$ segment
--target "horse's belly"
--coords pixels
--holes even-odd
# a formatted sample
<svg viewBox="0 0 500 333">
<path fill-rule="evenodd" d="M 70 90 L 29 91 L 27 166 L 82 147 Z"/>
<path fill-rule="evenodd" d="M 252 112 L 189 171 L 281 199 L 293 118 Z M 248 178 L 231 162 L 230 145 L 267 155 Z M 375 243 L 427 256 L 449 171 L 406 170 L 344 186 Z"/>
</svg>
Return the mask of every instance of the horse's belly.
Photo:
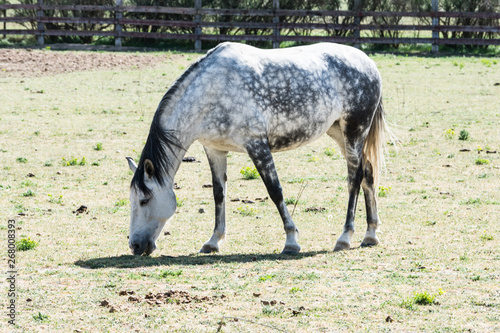
<svg viewBox="0 0 500 333">
<path fill-rule="evenodd" d="M 333 124 L 335 120 L 328 119 L 323 122 L 316 122 L 304 123 L 300 126 L 294 126 L 289 124 L 280 130 L 270 131 L 271 132 L 268 136 L 269 145 L 272 152 L 277 152 L 295 149 L 308 144 L 314 141 L 323 135 Z"/>
</svg>

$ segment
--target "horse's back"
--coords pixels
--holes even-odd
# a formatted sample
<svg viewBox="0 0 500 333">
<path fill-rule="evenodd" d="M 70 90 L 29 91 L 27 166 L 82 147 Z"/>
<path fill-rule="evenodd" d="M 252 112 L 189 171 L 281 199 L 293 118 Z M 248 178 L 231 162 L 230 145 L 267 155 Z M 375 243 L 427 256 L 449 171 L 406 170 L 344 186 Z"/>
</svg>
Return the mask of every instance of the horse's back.
<svg viewBox="0 0 500 333">
<path fill-rule="evenodd" d="M 225 129 L 233 127 L 246 127 L 249 135 L 266 135 L 273 151 L 287 150 L 301 146 L 318 138 L 323 134 L 339 119 L 357 113 L 370 113 L 374 111 L 380 95 L 380 76 L 374 63 L 362 52 L 352 47 L 336 44 L 326 43 L 283 49 L 263 50 L 242 44 L 232 43 L 223 43 L 209 53 L 203 73 L 207 78 L 205 82 L 210 82 L 210 87 L 205 95 L 211 96 L 217 100 L 208 104 L 219 124 L 226 122 Z"/>
</svg>

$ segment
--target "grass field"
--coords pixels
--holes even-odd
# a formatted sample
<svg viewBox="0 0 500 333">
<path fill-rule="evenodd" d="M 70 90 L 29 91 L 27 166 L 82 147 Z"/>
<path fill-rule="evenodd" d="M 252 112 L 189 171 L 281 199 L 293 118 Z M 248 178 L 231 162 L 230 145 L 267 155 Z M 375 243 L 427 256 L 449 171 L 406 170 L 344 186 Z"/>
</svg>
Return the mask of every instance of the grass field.
<svg viewBox="0 0 500 333">
<path fill-rule="evenodd" d="M 38 245 L 30 250 L 30 241 L 24 241 L 26 251 L 17 251 L 17 327 L 8 326 L 6 313 L 8 286 L 2 278 L 0 330 L 26 332 L 217 332 L 342 332 L 347 331 L 404 332 L 491 332 L 500 330 L 500 130 L 500 66 L 498 58 L 437 58 L 373 55 L 384 80 L 383 92 L 387 117 L 400 144 L 396 146 L 387 145 L 385 172 L 380 180 L 379 205 L 381 220 L 380 247 L 358 248 L 366 227 L 363 196 L 358 204 L 357 221 L 352 250 L 332 253 L 336 238 L 341 234 L 347 205 L 346 164 L 332 140 L 325 136 L 307 147 L 274 155 L 286 198 L 291 204 L 305 185 L 293 217 L 301 233 L 302 254 L 295 256 L 280 255 L 285 237 L 279 214 L 270 200 L 255 201 L 268 195 L 261 180 L 244 180 L 239 170 L 253 165 L 247 155 L 232 153 L 229 158 L 228 195 L 227 210 L 228 234 L 219 254 L 205 255 L 196 254 L 213 230 L 213 190 L 202 186 L 211 183 L 209 167 L 201 145 L 195 143 L 185 156 L 193 156 L 202 163 L 183 163 L 177 176 L 178 211 L 165 228 L 151 257 L 132 257 L 128 248 L 129 184 L 132 176 L 124 156 L 139 157 L 157 104 L 173 80 L 198 56 L 191 53 L 176 57 L 160 54 L 166 60 L 153 68 L 91 71 L 33 77 L 0 77 L 0 252 L 2 256 L 2 271 L 7 271 L 7 220 L 16 220 L 16 238 L 34 240 Z M 76 212 L 81 205 L 87 206 L 87 212 Z M 243 199 L 254 200 L 254 204 L 242 204 Z"/>
</svg>

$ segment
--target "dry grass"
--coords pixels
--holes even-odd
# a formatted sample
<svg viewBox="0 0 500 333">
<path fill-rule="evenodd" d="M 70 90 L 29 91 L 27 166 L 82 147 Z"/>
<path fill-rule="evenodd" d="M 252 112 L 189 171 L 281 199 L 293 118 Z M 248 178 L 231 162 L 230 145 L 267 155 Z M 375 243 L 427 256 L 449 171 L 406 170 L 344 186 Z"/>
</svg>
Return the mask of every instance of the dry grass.
<svg viewBox="0 0 500 333">
<path fill-rule="evenodd" d="M 397 147 L 387 145 L 387 169 L 381 180 L 380 214 L 383 221 L 380 246 L 333 253 L 334 242 L 341 232 L 347 204 L 345 161 L 334 151 L 324 152 L 334 144 L 327 136 L 304 148 L 274 155 L 286 197 L 297 197 L 304 179 L 308 182 L 293 216 L 301 232 L 302 255 L 281 256 L 285 235 L 277 211 L 270 200 L 249 205 L 255 214 L 241 214 L 248 204 L 227 202 L 228 236 L 219 255 L 200 255 L 196 253 L 213 231 L 213 190 L 201 186 L 212 182 L 207 161 L 200 144 L 193 145 L 186 156 L 195 156 L 202 163 L 183 163 L 175 181 L 182 187 L 175 193 L 184 202 L 158 241 L 159 249 L 150 257 L 130 257 L 127 242 L 129 210 L 128 188 L 131 177 L 124 156 L 139 156 L 156 106 L 169 86 L 195 54 L 151 69 L 83 72 L 31 78 L 0 78 L 2 97 L 0 129 L 0 212 L 2 253 L 6 254 L 6 227 L 8 218 L 15 218 L 19 227 L 17 238 L 28 237 L 40 243 L 34 250 L 18 252 L 18 331 L 149 332 L 214 332 L 220 327 L 222 332 L 289 331 L 385 331 L 488 332 L 500 330 L 499 253 L 500 225 L 499 154 L 486 154 L 486 150 L 500 151 L 500 118 L 498 64 L 487 65 L 478 58 L 432 58 L 373 56 L 382 71 L 386 111 L 401 144 Z M 229 198 L 251 199 L 267 197 L 262 180 L 244 180 L 239 170 L 253 165 L 246 155 L 232 153 L 229 158 Z M 354 246 L 359 244 L 364 234 L 364 203 L 360 195 Z M 185 291 L 159 305 L 146 303 L 146 294 Z M 80 161 L 85 156 L 86 165 L 62 166 L 62 159 Z M 462 128 L 470 132 L 470 141 L 457 140 Z M 133 291 L 139 302 L 119 295 L 120 291 Z M 73 214 L 82 204 L 88 206 L 88 214 Z M 6 288 L 2 288 L 1 307 L 6 307 Z M 477 158 L 489 159 L 489 164 L 476 165 Z M 454 128 L 455 136 L 447 139 L 446 130 Z M 0 322 L 1 329 L 8 329 L 5 316 Z M 426 297 L 434 297 L 431 305 L 424 305 Z M 311 206 L 327 210 L 306 212 Z M 102 142 L 102 150 L 93 149 Z"/>
</svg>

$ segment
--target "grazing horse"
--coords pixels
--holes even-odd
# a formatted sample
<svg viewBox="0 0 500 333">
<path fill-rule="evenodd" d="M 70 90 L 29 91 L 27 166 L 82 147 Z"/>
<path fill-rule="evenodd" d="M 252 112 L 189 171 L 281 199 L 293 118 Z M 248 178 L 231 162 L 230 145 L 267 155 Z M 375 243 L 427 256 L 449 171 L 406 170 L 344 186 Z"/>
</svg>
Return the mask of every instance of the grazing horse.
<svg viewBox="0 0 500 333">
<path fill-rule="evenodd" d="M 128 156 L 129 168 L 134 172 L 130 190 L 131 213 L 129 245 L 134 255 L 151 254 L 156 248 L 156 241 L 167 220 L 173 215 L 176 208 L 176 197 L 173 190 L 174 178 L 186 151 L 196 139 L 204 146 L 212 174 L 215 209 L 215 226 L 212 237 L 200 248 L 202 253 L 217 252 L 226 232 L 225 208 L 227 173 L 227 153 L 231 151 L 247 153 L 255 165 L 283 221 L 286 237 L 283 253 L 297 253 L 301 250 L 298 241 L 298 231 L 284 201 L 281 187 L 271 153 L 298 148 L 317 139 L 326 133 L 337 142 L 347 162 L 349 199 L 344 232 L 337 241 L 334 250 L 350 249 L 354 227 L 354 220 L 358 195 L 362 187 L 365 196 L 368 228 L 361 246 L 371 246 L 379 243 L 376 233 L 379 223 L 376 200 L 376 189 L 379 170 L 383 157 L 382 151 L 383 135 L 386 130 L 381 95 L 381 78 L 374 62 L 362 52 L 352 47 L 329 43 L 283 49 L 263 50 L 237 43 L 223 43 L 213 49 L 187 69 L 166 93 L 159 104 L 151 125 L 149 134 L 138 165 Z"/>
</svg>

